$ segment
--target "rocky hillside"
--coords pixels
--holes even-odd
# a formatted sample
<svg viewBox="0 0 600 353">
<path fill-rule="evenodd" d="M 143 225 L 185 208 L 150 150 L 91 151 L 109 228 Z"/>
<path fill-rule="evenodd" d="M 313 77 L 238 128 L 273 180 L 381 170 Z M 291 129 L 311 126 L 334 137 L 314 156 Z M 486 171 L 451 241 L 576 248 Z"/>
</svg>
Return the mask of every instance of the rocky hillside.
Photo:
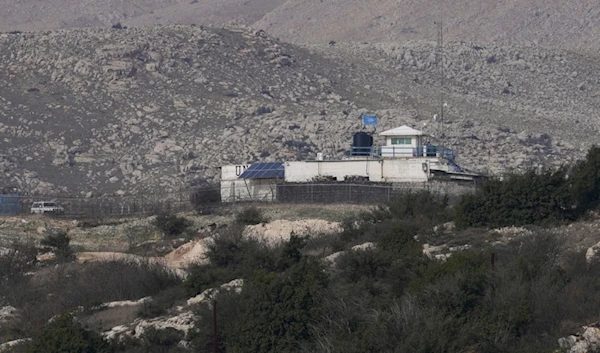
<svg viewBox="0 0 600 353">
<path fill-rule="evenodd" d="M 379 0 L 375 1 L 351 0 L 337 1 L 331 0 L 289 0 L 259 21 L 256 26 L 287 41 L 303 43 L 325 43 L 332 41 L 404 42 L 410 40 L 436 40 L 438 27 L 435 23 L 441 20 L 444 25 L 444 36 L 449 41 L 504 42 L 587 49 L 600 47 L 600 3 L 588 0 L 560 1 L 537 0 L 501 1 L 454 0 L 441 2 L 436 0 L 412 1 Z"/>
<path fill-rule="evenodd" d="M 25 31 L 60 28 L 110 26 L 120 21 L 139 16 L 171 5 L 175 5 L 183 1 L 177 0 L 142 0 L 130 1 L 108 0 L 100 2 L 84 2 L 76 0 L 35 0 L 29 1 L 1 0 L 0 6 L 3 10 L 0 16 L 0 31 L 10 31 L 21 30 Z"/>
<path fill-rule="evenodd" d="M 251 1 L 235 0 L 196 0 L 192 1 L 176 0 L 141 0 L 129 1 L 109 0 L 94 2 L 84 2 L 76 0 L 32 0 L 28 1 L 0 0 L 0 31 L 6 32 L 85 27 L 109 27 L 118 23 L 130 25 L 185 24 L 221 24 L 233 21 L 244 24 L 252 24 L 284 2 L 284 0 L 255 0 Z"/>
<path fill-rule="evenodd" d="M 595 101 L 600 88 L 594 74 L 600 65 L 594 56 L 538 48 L 448 44 L 445 50 L 445 117 L 443 131 L 430 118 L 440 110 L 439 70 L 435 66 L 435 46 L 428 43 L 411 43 L 401 46 L 340 45 L 304 48 L 286 44 L 245 27 L 207 28 L 192 26 L 116 29 L 83 29 L 0 35 L 0 176 L 0 184 L 15 185 L 27 193 L 133 193 L 141 190 L 174 189 L 216 179 L 223 164 L 314 158 L 316 152 L 342 157 L 360 123 L 360 114 L 373 113 L 380 117 L 379 131 L 405 124 L 424 129 L 458 151 L 460 163 L 470 169 L 501 173 L 513 168 L 556 165 L 580 157 L 597 136 L 598 120 L 594 117 Z"/>
<path fill-rule="evenodd" d="M 32 0 L 26 1 L 0 0 L 0 32 L 20 30 L 24 31 L 81 27 L 109 27 L 117 22 L 129 26 L 211 24 L 222 25 L 233 21 L 265 30 L 271 35 L 293 43 L 326 43 L 330 41 L 375 42 L 405 42 L 411 40 L 436 40 L 438 27 L 434 22 L 443 21 L 445 38 L 450 41 L 503 42 L 584 49 L 600 49 L 600 5 L 596 2 L 585 0 L 562 1 L 556 0 L 478 1 L 474 0 L 441 2 L 436 0 L 413 1 L 369 0 L 201 0 L 152 0 L 84 2 L 73 0 Z"/>
<path fill-rule="evenodd" d="M 272 11 L 285 2 L 285 0 L 205 0 L 201 1 L 186 1 L 173 5 L 164 7 L 159 10 L 154 11 L 122 21 L 129 26 L 138 26 L 160 24 L 188 24 L 209 25 L 226 24 L 231 22 L 240 24 L 251 25 L 258 21 L 266 14 Z"/>
</svg>

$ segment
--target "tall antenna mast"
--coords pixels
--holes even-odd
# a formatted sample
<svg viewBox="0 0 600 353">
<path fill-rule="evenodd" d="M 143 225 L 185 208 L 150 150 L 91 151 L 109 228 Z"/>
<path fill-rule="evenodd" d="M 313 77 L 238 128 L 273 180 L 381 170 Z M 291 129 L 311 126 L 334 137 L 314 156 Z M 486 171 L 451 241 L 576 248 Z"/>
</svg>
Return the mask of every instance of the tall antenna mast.
<svg viewBox="0 0 600 353">
<path fill-rule="evenodd" d="M 438 23 L 437 21 L 438 27 L 437 45 L 436 56 L 436 64 L 439 71 L 440 79 L 440 131 L 440 137 L 444 134 L 444 124 L 443 126 L 444 119 L 444 61 L 444 53 L 443 32 L 443 28 L 442 13 L 440 8 L 440 17 Z"/>
</svg>

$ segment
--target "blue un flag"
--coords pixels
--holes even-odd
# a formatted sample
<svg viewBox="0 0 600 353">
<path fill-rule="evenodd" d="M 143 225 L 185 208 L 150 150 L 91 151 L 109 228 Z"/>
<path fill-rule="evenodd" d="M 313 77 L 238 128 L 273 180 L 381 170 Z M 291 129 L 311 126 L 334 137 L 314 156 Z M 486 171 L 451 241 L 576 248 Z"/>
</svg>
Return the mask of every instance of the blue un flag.
<svg viewBox="0 0 600 353">
<path fill-rule="evenodd" d="M 363 115 L 362 118 L 363 121 L 363 125 L 367 126 L 368 125 L 377 125 L 377 117 L 375 116 L 367 115 Z"/>
</svg>

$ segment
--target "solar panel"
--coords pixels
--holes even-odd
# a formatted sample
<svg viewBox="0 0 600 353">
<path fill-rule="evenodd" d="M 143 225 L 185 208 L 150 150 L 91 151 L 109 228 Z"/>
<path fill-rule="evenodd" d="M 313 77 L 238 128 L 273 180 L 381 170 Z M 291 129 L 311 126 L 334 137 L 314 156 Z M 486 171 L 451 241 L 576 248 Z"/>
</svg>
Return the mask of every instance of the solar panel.
<svg viewBox="0 0 600 353">
<path fill-rule="evenodd" d="M 284 178 L 285 172 L 285 168 L 283 163 L 255 163 L 250 165 L 240 176 L 239 178 L 244 179 L 263 179 L 280 178 Z"/>
</svg>

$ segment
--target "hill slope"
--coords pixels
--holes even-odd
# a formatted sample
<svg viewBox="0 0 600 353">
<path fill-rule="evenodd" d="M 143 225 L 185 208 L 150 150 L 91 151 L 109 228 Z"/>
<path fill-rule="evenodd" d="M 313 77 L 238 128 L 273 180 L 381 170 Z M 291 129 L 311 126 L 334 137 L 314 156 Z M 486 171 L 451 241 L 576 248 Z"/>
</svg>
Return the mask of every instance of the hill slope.
<svg viewBox="0 0 600 353">
<path fill-rule="evenodd" d="M 438 27 L 435 23 L 442 19 L 446 39 L 452 41 L 499 42 L 524 43 L 575 48 L 600 48 L 600 3 L 588 0 L 558 1 L 536 0 L 467 1 L 407 0 L 378 0 L 374 1 L 354 0 L 289 0 L 254 25 L 286 41 L 301 43 L 325 43 L 332 41 L 403 42 L 409 40 L 436 40 Z"/>
<path fill-rule="evenodd" d="M 142 0 L 128 1 L 110 0 L 94 2 L 84 2 L 76 0 L 32 0 L 26 1 L 0 0 L 0 31 L 6 32 L 15 30 L 30 31 L 50 29 L 86 27 L 108 27 L 117 23 L 140 26 L 162 24 L 221 24 L 233 21 L 244 24 L 251 24 L 284 2 L 284 0 L 207 0 L 197 1 L 169 0 Z"/>
<path fill-rule="evenodd" d="M 118 0 L 107 0 L 99 2 L 84 2 L 77 0 L 31 0 L 27 1 L 1 0 L 0 5 L 2 9 L 0 16 L 0 31 L 11 31 L 16 30 L 29 31 L 47 29 L 82 27 L 109 26 L 123 20 L 141 15 L 168 6 L 182 2 L 179 0 L 140 0 L 123 2 Z"/>
<path fill-rule="evenodd" d="M 435 46 L 430 43 L 411 43 L 401 46 L 338 45 L 303 48 L 281 42 L 246 28 L 215 29 L 185 26 L 118 29 L 91 29 L 0 35 L 0 184 L 17 185 L 23 192 L 44 193 L 104 193 L 175 189 L 215 178 L 222 164 L 313 158 L 317 151 L 340 157 L 346 152 L 363 113 L 376 113 L 382 120 L 377 131 L 406 124 L 434 133 L 443 144 L 456 148 L 460 163 L 469 168 L 497 172 L 537 165 L 553 165 L 578 158 L 595 141 L 600 123 L 594 112 L 600 87 L 596 74 L 600 67 L 597 57 L 558 50 L 490 45 L 482 48 L 464 44 L 448 44 L 445 51 L 446 81 L 444 92 L 447 105 L 443 132 L 430 119 L 440 108 L 439 72 L 435 65 Z"/>
<path fill-rule="evenodd" d="M 297 43 L 326 43 L 330 41 L 375 42 L 404 42 L 412 40 L 437 40 L 438 25 L 433 22 L 443 21 L 444 35 L 447 41 L 501 42 L 586 49 L 600 49 L 600 3 L 588 0 L 559 1 L 537 0 L 464 1 L 410 0 L 395 1 L 389 0 L 197 0 L 192 1 L 174 0 L 152 0 L 85 2 L 70 0 L 32 0 L 28 1 L 0 0 L 0 32 L 82 27 L 108 27 L 118 22 L 128 26 L 167 25 L 174 24 L 221 25 L 232 21 L 266 30 L 269 34 L 285 41 Z"/>
</svg>

